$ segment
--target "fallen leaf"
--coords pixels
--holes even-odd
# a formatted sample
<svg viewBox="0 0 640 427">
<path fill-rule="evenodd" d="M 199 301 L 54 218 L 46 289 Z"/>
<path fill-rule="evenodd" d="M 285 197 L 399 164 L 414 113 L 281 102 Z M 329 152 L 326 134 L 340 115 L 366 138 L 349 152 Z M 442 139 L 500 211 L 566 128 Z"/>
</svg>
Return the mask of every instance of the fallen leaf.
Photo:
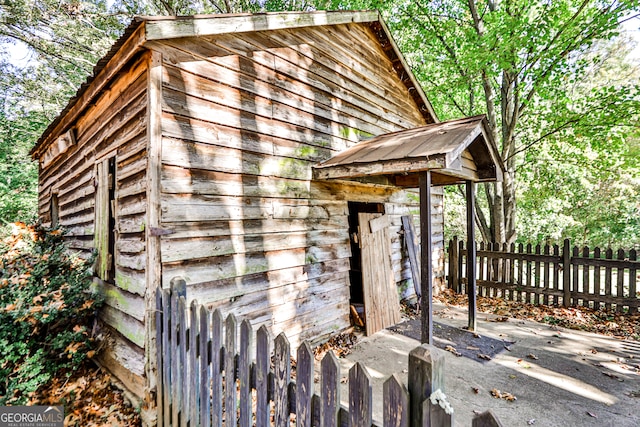
<svg viewBox="0 0 640 427">
<path fill-rule="evenodd" d="M 445 346 L 444 350 L 449 352 L 459 357 L 463 355 L 455 349 L 455 348 L 450 345 L 446 345 L 448 346 Z"/>
<path fill-rule="evenodd" d="M 476 394 L 480 393 L 479 392 L 479 388 L 477 387 L 472 387 L 473 392 Z"/>
<path fill-rule="evenodd" d="M 495 398 L 501 399 L 505 399 L 506 401 L 511 402 L 518 400 L 515 396 L 510 393 L 506 392 L 502 392 L 499 390 L 494 388 L 490 391 L 491 395 Z"/>
<path fill-rule="evenodd" d="M 510 402 L 516 401 L 517 399 L 515 396 L 510 393 L 508 393 L 504 392 L 502 397 L 506 400 Z"/>
<path fill-rule="evenodd" d="M 529 358 L 535 360 L 539 360 L 539 358 L 535 355 L 531 353 L 526 356 Z"/>
</svg>

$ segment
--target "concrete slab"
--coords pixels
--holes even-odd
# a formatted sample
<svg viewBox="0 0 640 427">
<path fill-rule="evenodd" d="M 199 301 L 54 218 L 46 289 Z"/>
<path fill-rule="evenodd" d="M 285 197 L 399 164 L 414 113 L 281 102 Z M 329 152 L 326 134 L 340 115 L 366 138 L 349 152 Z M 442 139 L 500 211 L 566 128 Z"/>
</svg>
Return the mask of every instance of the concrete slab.
<svg viewBox="0 0 640 427">
<path fill-rule="evenodd" d="M 640 396 L 640 377 L 638 370 L 640 363 L 640 343 L 627 342 L 600 335 L 554 327 L 533 322 L 511 319 L 506 322 L 496 322 L 497 316 L 479 314 L 478 333 L 500 340 L 515 341 L 509 347 L 510 351 L 504 351 L 485 363 L 445 352 L 445 393 L 454 409 L 454 425 L 469 427 L 475 411 L 492 410 L 505 427 L 530 425 L 547 427 L 592 426 L 640 427 Z M 409 352 L 421 343 L 413 339 L 385 330 L 364 339 L 355 346 L 352 353 L 340 360 L 343 378 L 349 369 L 357 360 L 365 364 L 373 380 L 374 396 L 374 421 L 382 421 L 382 384 L 393 373 L 399 373 L 406 385 Z M 435 304 L 434 319 L 447 325 L 462 327 L 467 324 L 466 310 Z M 492 397 L 490 390 L 495 389 L 515 395 L 517 400 L 512 402 Z M 344 404 L 348 406 L 346 384 L 340 394 Z"/>
</svg>

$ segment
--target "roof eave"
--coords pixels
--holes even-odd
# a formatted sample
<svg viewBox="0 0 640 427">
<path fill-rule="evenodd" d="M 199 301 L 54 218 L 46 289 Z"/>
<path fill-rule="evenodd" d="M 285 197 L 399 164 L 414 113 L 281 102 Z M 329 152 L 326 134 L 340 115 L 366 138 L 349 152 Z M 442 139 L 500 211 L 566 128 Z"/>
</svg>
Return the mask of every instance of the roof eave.
<svg viewBox="0 0 640 427">
<path fill-rule="evenodd" d="M 146 40 L 145 33 L 145 20 L 134 19 L 121 37 L 114 44 L 110 50 L 97 64 L 94 68 L 94 72 L 78 90 L 75 96 L 70 99 L 67 105 L 50 124 L 30 151 L 31 158 L 37 159 L 42 155 L 44 148 L 54 140 L 56 136 L 67 130 L 72 122 L 77 118 L 129 60 L 142 49 Z"/>
<path fill-rule="evenodd" d="M 397 45 L 385 21 L 384 21 L 380 15 L 378 21 L 383 31 L 387 37 L 390 45 L 395 55 L 405 71 L 408 81 L 403 81 L 409 90 L 415 101 L 421 100 L 421 102 L 416 102 L 427 120 L 427 124 L 434 123 L 440 123 L 440 121 L 436 114 L 434 109 L 423 90 L 421 86 Z M 415 94 L 411 92 L 415 90 Z"/>
</svg>

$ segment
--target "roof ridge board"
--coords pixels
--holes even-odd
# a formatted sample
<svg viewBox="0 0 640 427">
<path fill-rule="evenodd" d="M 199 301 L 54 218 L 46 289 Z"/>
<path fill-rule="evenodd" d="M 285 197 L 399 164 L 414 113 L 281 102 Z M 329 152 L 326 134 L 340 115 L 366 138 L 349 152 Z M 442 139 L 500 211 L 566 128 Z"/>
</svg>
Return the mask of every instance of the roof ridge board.
<svg viewBox="0 0 640 427">
<path fill-rule="evenodd" d="M 280 12 L 231 15 L 227 14 L 180 17 L 170 17 L 174 19 L 146 19 L 146 40 L 152 40 L 187 37 L 194 37 L 221 34 L 271 30 L 352 23 L 378 22 L 381 18 L 378 11 L 318 11 L 314 12 Z"/>
</svg>

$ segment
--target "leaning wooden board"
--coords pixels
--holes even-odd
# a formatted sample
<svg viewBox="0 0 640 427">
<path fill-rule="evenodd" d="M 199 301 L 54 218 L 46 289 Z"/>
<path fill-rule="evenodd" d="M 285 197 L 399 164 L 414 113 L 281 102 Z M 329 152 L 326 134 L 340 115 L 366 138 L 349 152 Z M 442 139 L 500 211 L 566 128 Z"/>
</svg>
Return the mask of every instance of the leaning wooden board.
<svg viewBox="0 0 640 427">
<path fill-rule="evenodd" d="M 395 282 L 391 259 L 391 241 L 389 233 L 389 224 L 388 217 L 380 214 L 359 213 L 358 217 L 362 262 L 362 273 L 363 291 L 365 310 L 366 334 L 370 335 L 382 329 L 400 322 L 400 310 L 399 299 Z"/>
</svg>

